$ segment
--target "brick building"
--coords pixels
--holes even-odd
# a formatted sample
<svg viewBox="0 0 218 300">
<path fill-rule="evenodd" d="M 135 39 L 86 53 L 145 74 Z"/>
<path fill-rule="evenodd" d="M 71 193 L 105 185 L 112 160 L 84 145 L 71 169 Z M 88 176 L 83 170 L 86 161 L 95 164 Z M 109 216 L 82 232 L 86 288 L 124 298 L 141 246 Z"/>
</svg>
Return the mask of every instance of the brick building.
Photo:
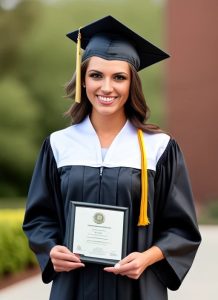
<svg viewBox="0 0 218 300">
<path fill-rule="evenodd" d="M 177 140 L 182 147 L 189 170 L 193 188 L 193 191 L 197 201 L 201 203 L 212 200 L 218 200 L 218 90 L 218 35 L 217 31 L 218 25 L 218 0 L 192 0 L 186 1 L 168 0 L 167 5 L 167 35 L 168 50 L 172 57 L 168 60 L 167 89 L 167 126 L 170 132 Z"/>
</svg>

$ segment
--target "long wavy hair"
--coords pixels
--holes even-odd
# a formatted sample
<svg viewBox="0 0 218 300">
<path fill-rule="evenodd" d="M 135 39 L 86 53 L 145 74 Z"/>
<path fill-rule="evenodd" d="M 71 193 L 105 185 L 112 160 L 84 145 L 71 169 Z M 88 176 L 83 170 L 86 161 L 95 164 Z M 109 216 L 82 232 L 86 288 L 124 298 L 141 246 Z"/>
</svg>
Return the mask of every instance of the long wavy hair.
<svg viewBox="0 0 218 300">
<path fill-rule="evenodd" d="M 150 115 L 150 110 L 146 103 L 142 88 L 142 84 L 139 76 L 137 72 L 133 66 L 129 63 L 131 75 L 131 79 L 130 90 L 128 99 L 125 104 L 124 108 L 127 119 L 131 122 L 134 127 L 141 129 L 145 132 L 150 133 L 157 133 L 163 131 L 157 126 L 152 124 L 148 124 L 147 121 Z M 91 114 L 92 109 L 92 105 L 87 97 L 85 88 L 82 83 L 81 90 L 81 102 L 79 103 L 74 102 L 71 106 L 68 111 L 65 112 L 65 116 L 70 117 L 72 124 L 77 124 L 83 121 L 85 117 Z M 70 81 L 66 83 L 65 88 L 66 96 L 64 97 L 73 99 L 75 98 L 76 78 L 76 74 L 75 73 Z M 85 76 L 88 65 L 90 58 L 82 62 L 81 69 L 81 82 L 84 83 L 85 81 Z"/>
</svg>

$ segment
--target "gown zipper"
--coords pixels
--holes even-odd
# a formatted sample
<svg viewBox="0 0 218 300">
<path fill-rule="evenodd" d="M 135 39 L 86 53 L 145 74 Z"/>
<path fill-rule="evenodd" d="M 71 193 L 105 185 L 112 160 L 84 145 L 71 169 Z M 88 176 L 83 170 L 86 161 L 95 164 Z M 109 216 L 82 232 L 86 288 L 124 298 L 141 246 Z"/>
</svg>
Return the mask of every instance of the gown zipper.
<svg viewBox="0 0 218 300">
<path fill-rule="evenodd" d="M 101 166 L 100 169 L 99 173 L 100 177 L 100 181 L 101 180 L 103 173 L 103 168 L 105 167 Z"/>
</svg>

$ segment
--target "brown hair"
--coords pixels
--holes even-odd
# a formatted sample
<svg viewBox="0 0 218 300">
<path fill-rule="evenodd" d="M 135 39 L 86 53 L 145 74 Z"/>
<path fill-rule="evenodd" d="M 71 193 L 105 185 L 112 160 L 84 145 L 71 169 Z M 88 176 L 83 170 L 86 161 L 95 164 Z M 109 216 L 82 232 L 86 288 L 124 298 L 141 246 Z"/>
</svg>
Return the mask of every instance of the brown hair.
<svg viewBox="0 0 218 300">
<path fill-rule="evenodd" d="M 158 126 L 151 124 L 146 123 L 150 115 L 150 110 L 146 103 L 143 92 L 140 78 L 137 72 L 134 67 L 130 65 L 131 76 L 131 80 L 129 97 L 125 105 L 125 113 L 127 118 L 131 122 L 134 127 L 141 129 L 145 132 L 150 133 L 157 133 L 162 131 Z M 81 103 L 73 103 L 65 115 L 72 118 L 72 124 L 77 124 L 83 121 L 87 115 L 91 114 L 92 106 L 86 95 L 86 91 L 82 83 Z M 74 99 L 75 95 L 76 77 L 75 72 L 72 78 L 65 86 L 66 93 L 66 97 L 69 98 Z M 89 61 L 89 58 L 82 63 L 81 68 L 81 80 L 83 84 L 85 81 L 85 76 Z"/>
</svg>

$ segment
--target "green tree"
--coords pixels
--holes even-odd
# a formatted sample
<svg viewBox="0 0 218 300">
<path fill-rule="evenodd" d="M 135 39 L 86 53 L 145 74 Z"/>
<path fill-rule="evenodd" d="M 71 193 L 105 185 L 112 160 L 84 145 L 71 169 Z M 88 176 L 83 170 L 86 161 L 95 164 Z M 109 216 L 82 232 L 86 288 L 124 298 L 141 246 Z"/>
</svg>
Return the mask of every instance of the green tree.
<svg viewBox="0 0 218 300">
<path fill-rule="evenodd" d="M 40 113 L 40 109 L 34 102 L 25 86 L 17 80 L 9 78 L 6 78 L 0 82 L 0 93 L 1 97 L 0 106 L 0 118 L 1 122 L 0 133 L 1 148 L 0 155 L 0 161 L 1 165 L 0 172 L 0 192 L 1 196 L 10 195 L 17 195 L 25 193 L 24 188 L 27 182 L 27 177 L 30 176 L 38 147 L 36 139 L 39 134 L 39 131 L 37 127 Z"/>
<path fill-rule="evenodd" d="M 0 49 L 0 77 L 5 75 L 7 73 L 9 74 L 14 71 L 16 74 L 16 65 L 19 60 L 22 45 L 25 41 L 26 36 L 30 30 L 39 14 L 41 5 L 35 1 L 31 3 L 25 2 L 21 2 L 15 9 L 11 10 L 5 10 L 0 7 L 0 34 L 1 38 Z"/>
<path fill-rule="evenodd" d="M 33 97 L 28 86 L 19 79 L 18 65 L 22 51 L 22 46 L 25 41 L 27 35 L 31 28 L 34 24 L 37 17 L 40 12 L 40 5 L 36 2 L 32 3 L 22 2 L 15 9 L 9 10 L 3 10 L 0 6 L 0 33 L 1 37 L 0 50 L 0 142 L 0 196 L 10 196 L 26 194 L 27 186 L 34 162 L 37 149 L 38 149 L 37 138 L 39 134 L 38 124 L 40 107 L 33 101 Z"/>
</svg>

